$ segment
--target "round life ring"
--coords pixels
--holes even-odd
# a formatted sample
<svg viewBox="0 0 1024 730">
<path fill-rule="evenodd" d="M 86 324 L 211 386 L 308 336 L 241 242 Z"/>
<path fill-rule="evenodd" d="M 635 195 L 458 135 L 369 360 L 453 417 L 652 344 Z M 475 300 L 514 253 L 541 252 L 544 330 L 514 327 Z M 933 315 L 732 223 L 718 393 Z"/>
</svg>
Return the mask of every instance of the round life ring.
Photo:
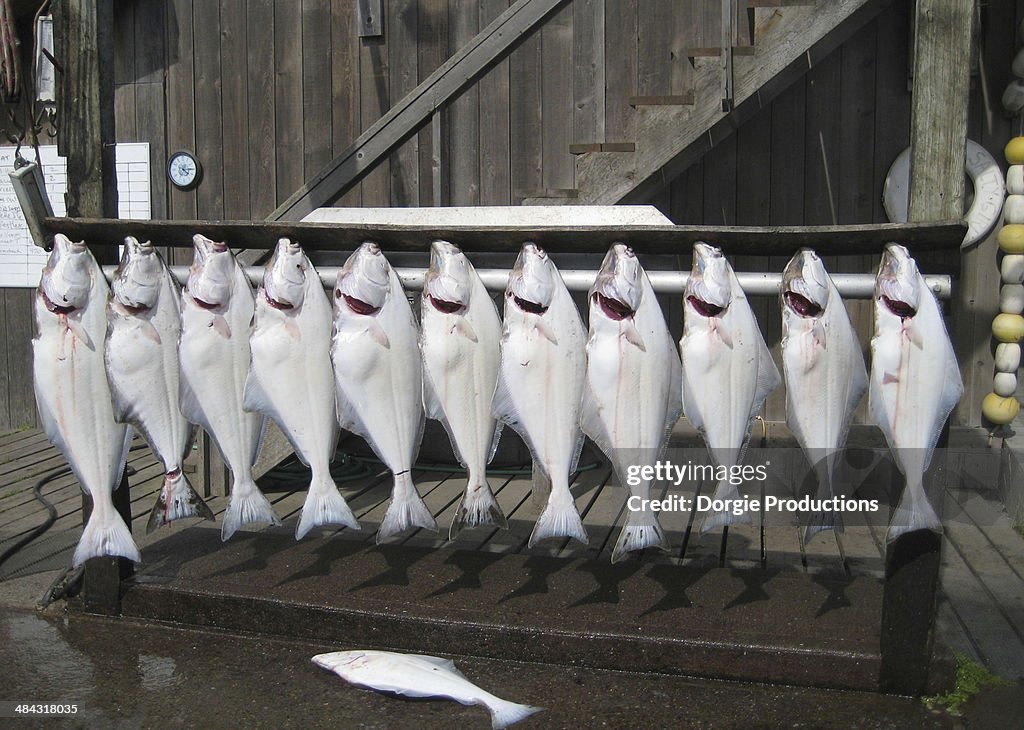
<svg viewBox="0 0 1024 730">
<path fill-rule="evenodd" d="M 974 199 L 965 217 L 968 229 L 960 248 L 967 248 L 981 240 L 998 221 L 1002 208 L 1005 192 L 1004 178 L 997 162 L 987 150 L 972 140 L 967 140 L 965 168 L 974 188 Z M 899 154 L 888 171 L 883 188 L 883 203 L 886 214 L 890 222 L 906 222 L 908 218 L 909 192 L 910 151 L 909 146 Z"/>
</svg>

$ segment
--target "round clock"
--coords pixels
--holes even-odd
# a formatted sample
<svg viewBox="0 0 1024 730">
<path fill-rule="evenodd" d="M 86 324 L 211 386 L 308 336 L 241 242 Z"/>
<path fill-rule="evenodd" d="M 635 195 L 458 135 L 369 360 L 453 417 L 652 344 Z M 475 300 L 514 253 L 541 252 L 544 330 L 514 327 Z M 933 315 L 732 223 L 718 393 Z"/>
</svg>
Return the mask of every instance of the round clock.
<svg viewBox="0 0 1024 730">
<path fill-rule="evenodd" d="M 195 187 L 200 182 L 202 175 L 202 166 L 192 153 L 183 150 L 173 153 L 168 161 L 167 170 L 168 177 L 174 186 L 182 190 L 189 190 Z"/>
</svg>

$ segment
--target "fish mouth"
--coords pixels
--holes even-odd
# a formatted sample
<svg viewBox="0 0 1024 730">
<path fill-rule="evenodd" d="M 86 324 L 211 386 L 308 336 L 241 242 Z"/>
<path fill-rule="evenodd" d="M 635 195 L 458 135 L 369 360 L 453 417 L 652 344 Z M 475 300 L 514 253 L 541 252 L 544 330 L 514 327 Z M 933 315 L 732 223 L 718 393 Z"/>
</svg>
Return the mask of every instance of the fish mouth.
<svg viewBox="0 0 1024 730">
<path fill-rule="evenodd" d="M 687 300 L 696 310 L 700 315 L 709 318 L 716 317 L 725 311 L 725 307 L 714 304 L 701 299 L 694 295 L 689 295 Z"/>
<path fill-rule="evenodd" d="M 463 311 L 467 308 L 463 303 L 459 302 L 443 300 L 428 294 L 427 298 L 431 305 L 438 311 L 445 314 L 455 314 Z"/>
<path fill-rule="evenodd" d="M 373 315 L 379 312 L 381 308 L 368 303 L 350 295 L 337 292 L 337 297 L 343 300 L 344 302 L 354 313 L 362 315 Z"/>
<path fill-rule="evenodd" d="M 65 306 L 59 305 L 52 301 L 46 294 L 47 293 L 40 291 L 46 309 L 52 313 L 60 315 L 65 315 L 77 310 L 77 306 Z"/>
<path fill-rule="evenodd" d="M 218 303 L 209 302 L 201 299 L 193 295 L 192 298 L 196 305 L 203 309 L 210 310 L 218 309 L 221 305 Z"/>
<path fill-rule="evenodd" d="M 824 310 L 821 306 L 809 299 L 793 291 L 786 291 L 784 295 L 786 303 L 792 311 L 803 317 L 811 318 L 820 316 Z"/>
<path fill-rule="evenodd" d="M 543 315 L 548 311 L 549 307 L 540 304 L 514 295 L 512 297 L 517 307 L 519 307 L 523 312 L 539 315 Z"/>
<path fill-rule="evenodd" d="M 593 300 L 610 320 L 619 321 L 634 317 L 635 311 L 626 304 L 614 298 L 595 292 L 593 296 Z"/>
<path fill-rule="evenodd" d="M 915 316 L 917 310 L 910 304 L 901 300 L 893 299 L 885 295 L 881 295 L 881 300 L 889 311 L 893 314 L 903 319 Z"/>
<path fill-rule="evenodd" d="M 265 289 L 264 294 L 264 299 L 271 307 L 280 310 L 290 310 L 294 308 L 293 303 L 273 298 Z"/>
</svg>

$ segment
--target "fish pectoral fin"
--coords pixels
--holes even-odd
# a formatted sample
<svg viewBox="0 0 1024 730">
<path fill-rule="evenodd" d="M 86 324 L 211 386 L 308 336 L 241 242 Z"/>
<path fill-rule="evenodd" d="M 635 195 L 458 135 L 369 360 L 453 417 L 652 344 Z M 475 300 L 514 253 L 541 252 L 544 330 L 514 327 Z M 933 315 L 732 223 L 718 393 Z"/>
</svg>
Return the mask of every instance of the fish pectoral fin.
<svg viewBox="0 0 1024 730">
<path fill-rule="evenodd" d="M 244 411 L 253 412 L 266 413 L 272 410 L 269 400 L 256 375 L 255 371 L 251 370 L 246 380 L 244 390 L 242 408 Z"/>
<path fill-rule="evenodd" d="M 492 402 L 492 414 L 498 421 L 510 426 L 518 433 L 522 433 L 521 419 L 504 379 L 500 372 Z"/>
<path fill-rule="evenodd" d="M 390 349 L 390 341 L 387 335 L 379 323 L 374 320 L 367 328 L 366 332 L 374 342 L 375 342 L 385 349 Z"/>
<path fill-rule="evenodd" d="M 903 331 L 909 341 L 919 349 L 923 349 L 924 343 L 924 339 L 920 327 L 918 327 L 915 319 L 911 318 L 903 322 Z"/>
<path fill-rule="evenodd" d="M 900 383 L 899 377 L 895 374 L 885 371 L 882 376 L 882 385 L 892 384 Z"/>
<path fill-rule="evenodd" d="M 436 666 L 441 669 L 452 672 L 461 677 L 466 678 L 458 669 L 452 660 L 433 656 L 423 655 L 417 655 L 417 658 Z"/>
<path fill-rule="evenodd" d="M 301 341 L 301 332 L 294 318 L 290 317 L 286 317 L 284 321 L 284 328 L 288 335 L 296 342 Z"/>
<path fill-rule="evenodd" d="M 720 319 L 715 318 L 713 327 L 714 331 L 722 342 L 724 344 L 730 349 L 733 349 L 734 343 L 731 331 L 731 329 Z"/>
<path fill-rule="evenodd" d="M 179 377 L 179 408 L 182 414 L 189 422 L 203 427 L 208 429 L 207 420 L 195 392 L 184 377 Z"/>
<path fill-rule="evenodd" d="M 824 326 L 820 320 L 816 320 L 809 333 L 814 341 L 815 349 L 819 348 L 822 350 L 827 350 L 826 339 L 826 334 Z"/>
<path fill-rule="evenodd" d="M 445 417 L 443 408 L 429 373 L 424 369 L 422 381 L 422 391 L 424 410 L 427 418 L 442 421 Z"/>
<path fill-rule="evenodd" d="M 642 352 L 646 352 L 646 348 L 642 336 L 632 321 L 626 321 L 625 327 L 623 329 L 620 336 L 624 338 L 628 342 Z"/>
<path fill-rule="evenodd" d="M 580 424 L 584 434 L 590 437 L 604 454 L 611 455 L 613 446 L 601 416 L 600 404 L 588 380 L 585 386 L 581 404 Z"/>
<path fill-rule="evenodd" d="M 157 344 L 162 344 L 162 339 L 158 331 L 152 323 L 144 320 L 139 320 L 139 330 L 143 336 Z"/>
<path fill-rule="evenodd" d="M 91 337 L 80 320 L 72 314 L 65 317 L 67 327 L 74 337 L 80 341 L 91 351 L 95 351 L 95 345 Z"/>
<path fill-rule="evenodd" d="M 230 339 L 231 335 L 231 329 L 227 321 L 223 316 L 218 314 L 214 316 L 209 326 L 213 328 L 213 330 L 226 339 Z"/>
<path fill-rule="evenodd" d="M 456 322 L 453 328 L 453 332 L 458 334 L 471 342 L 476 343 L 478 342 L 478 338 L 472 325 L 462 316 L 456 317 Z"/>
<path fill-rule="evenodd" d="M 542 317 L 538 316 L 535 319 L 535 328 L 538 333 L 554 345 L 558 345 L 558 339 L 555 333 L 543 319 Z"/>
</svg>

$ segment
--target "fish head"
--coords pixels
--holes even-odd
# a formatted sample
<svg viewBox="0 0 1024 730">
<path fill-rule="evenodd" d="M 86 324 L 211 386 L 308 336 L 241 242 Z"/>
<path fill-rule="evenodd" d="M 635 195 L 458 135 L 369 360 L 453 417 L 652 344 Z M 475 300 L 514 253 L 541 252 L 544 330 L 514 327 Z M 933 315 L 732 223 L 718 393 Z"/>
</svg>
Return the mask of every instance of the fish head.
<svg viewBox="0 0 1024 730">
<path fill-rule="evenodd" d="M 309 261 L 299 244 L 287 238 L 280 238 L 277 243 L 272 259 L 267 265 L 262 285 L 263 297 L 269 305 L 277 309 L 289 310 L 301 306 L 305 295 L 306 278 L 310 269 Z"/>
<path fill-rule="evenodd" d="M 376 315 L 386 303 L 390 289 L 390 265 L 382 253 L 378 245 L 372 242 L 364 242 L 347 260 L 339 272 L 334 292 L 336 306 L 343 306 L 353 313 L 361 315 Z"/>
<path fill-rule="evenodd" d="M 226 305 L 230 298 L 232 285 L 234 261 L 232 253 L 225 242 L 217 242 L 197 233 L 193 238 L 194 254 L 186 285 L 186 289 L 194 301 L 202 307 L 210 309 Z"/>
<path fill-rule="evenodd" d="M 642 284 L 643 270 L 633 250 L 624 243 L 615 243 L 609 250 L 604 259 L 591 292 L 591 303 L 607 318 L 616 321 L 632 318 L 640 306 L 643 290 Z"/>
<path fill-rule="evenodd" d="M 557 290 L 559 275 L 556 268 L 544 250 L 535 244 L 529 242 L 524 244 L 510 274 L 506 292 L 506 301 L 523 312 L 538 315 L 544 314 L 551 305 Z"/>
<path fill-rule="evenodd" d="M 92 283 L 93 258 L 86 247 L 84 241 L 74 242 L 64 235 L 57 233 L 54 238 L 54 245 L 40 279 L 39 290 L 47 309 L 56 314 L 66 314 L 86 306 Z"/>
<path fill-rule="evenodd" d="M 919 308 L 921 296 L 920 277 L 916 263 L 905 247 L 891 242 L 885 247 L 875 282 L 875 297 L 877 304 L 901 319 L 913 317 Z"/>
<path fill-rule="evenodd" d="M 147 310 L 156 305 L 165 273 L 163 263 L 150 241 L 140 242 L 135 238 L 128 235 L 125 239 L 124 252 L 119 265 L 112 279 L 112 297 L 122 306 L 133 313 Z"/>
<path fill-rule="evenodd" d="M 427 273 L 424 288 L 426 299 L 433 308 L 442 313 L 449 314 L 464 312 L 469 305 L 471 293 L 471 280 L 472 267 L 468 260 L 458 247 L 446 241 L 433 241 L 431 247 L 430 266 Z"/>
<path fill-rule="evenodd" d="M 782 296 L 784 306 L 798 316 L 812 318 L 822 316 L 828 304 L 830 292 L 827 273 L 820 257 L 812 249 L 801 249 L 789 261 L 783 273 Z"/>
<path fill-rule="evenodd" d="M 350 677 L 355 675 L 364 667 L 373 661 L 372 656 L 364 651 L 353 650 L 323 653 L 312 657 L 312 662 L 321 667 L 344 677 Z"/>
<path fill-rule="evenodd" d="M 702 242 L 698 242 L 694 245 L 692 270 L 686 286 L 684 297 L 687 305 L 702 317 L 718 317 L 725 312 L 731 302 L 732 296 L 731 288 L 732 272 L 731 266 L 720 249 Z"/>
</svg>

